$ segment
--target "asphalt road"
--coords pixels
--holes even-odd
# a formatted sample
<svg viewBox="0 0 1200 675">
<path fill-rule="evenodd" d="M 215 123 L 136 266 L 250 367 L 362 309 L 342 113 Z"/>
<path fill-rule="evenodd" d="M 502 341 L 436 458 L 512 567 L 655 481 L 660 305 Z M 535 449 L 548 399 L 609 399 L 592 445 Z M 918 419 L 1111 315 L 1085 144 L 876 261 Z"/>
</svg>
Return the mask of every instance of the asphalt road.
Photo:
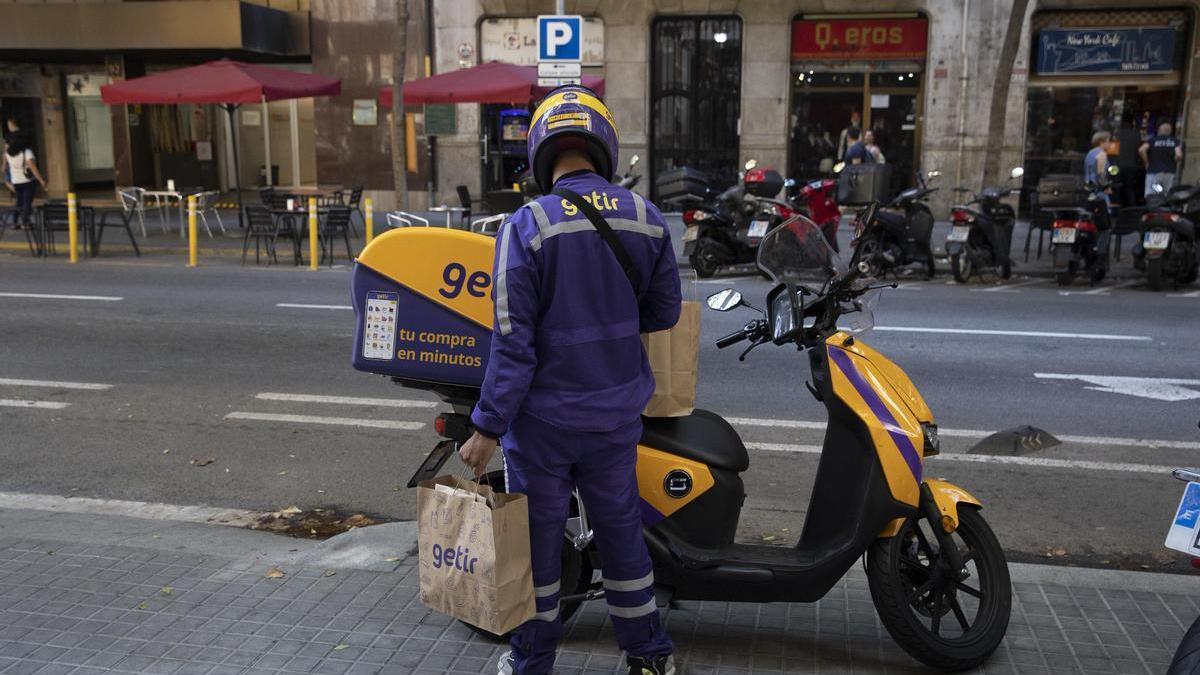
<svg viewBox="0 0 1200 675">
<path fill-rule="evenodd" d="M 436 439 L 429 422 L 442 407 L 430 396 L 353 370 L 349 364 L 354 321 L 348 306 L 349 271 L 239 267 L 224 263 L 189 271 L 173 261 L 127 263 L 87 261 L 77 266 L 0 255 L 0 491 L 264 509 L 329 506 L 405 519 L 412 515 L 413 495 L 402 486 Z M 1125 281 L 1096 288 L 1077 286 L 1063 292 L 1046 279 L 1017 278 L 1003 285 L 913 282 L 885 292 L 876 311 L 877 331 L 863 338 L 907 370 L 931 406 L 943 431 L 943 456 L 929 460 L 925 472 L 959 483 L 984 501 L 986 514 L 1013 559 L 1051 559 L 1068 564 L 1178 567 L 1161 542 L 1183 486 L 1168 476 L 1170 466 L 1200 464 L 1200 374 L 1194 356 L 1200 294 L 1190 289 L 1156 294 Z M 806 360 L 794 350 L 764 346 L 739 363 L 736 349 L 718 351 L 711 343 L 755 316 L 748 309 L 722 314 L 704 311 L 698 404 L 732 418 L 752 452 L 740 537 L 792 543 L 802 527 L 825 411 L 805 390 Z M 1028 423 L 1065 438 L 1063 445 L 1014 459 L 962 455 L 988 432 Z M 696 284 L 699 298 L 728 284 L 759 304 L 769 289 L 767 282 L 742 276 Z M 337 425 L 327 418 L 365 420 L 396 429 Z M 26 297 L 21 294 L 101 296 L 120 300 Z M 378 398 L 377 403 L 316 397 Z M 110 385 L 81 389 L 60 383 Z"/>
</svg>

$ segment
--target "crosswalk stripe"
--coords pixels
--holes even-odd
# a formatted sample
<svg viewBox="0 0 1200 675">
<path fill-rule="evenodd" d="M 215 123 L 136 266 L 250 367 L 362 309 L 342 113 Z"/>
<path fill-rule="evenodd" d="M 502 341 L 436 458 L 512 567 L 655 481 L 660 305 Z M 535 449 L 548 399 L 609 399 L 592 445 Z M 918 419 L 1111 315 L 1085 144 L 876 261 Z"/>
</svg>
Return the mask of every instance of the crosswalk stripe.
<svg viewBox="0 0 1200 675">
<path fill-rule="evenodd" d="M 959 462 L 1008 465 L 1047 468 L 1111 471 L 1133 473 L 1167 474 L 1175 467 L 1172 465 L 1152 465 L 1128 463 L 1101 462 L 1088 460 L 1072 460 L 1027 456 L 1013 456 L 979 455 L 959 453 L 943 453 L 925 460 L 933 462 Z M 752 450 L 796 453 L 803 454 L 820 454 L 822 448 L 811 445 L 774 444 L 768 443 L 746 443 L 747 449 Z"/>
<path fill-rule="evenodd" d="M 0 399 L 0 407 L 13 407 L 43 409 L 51 409 L 56 410 L 68 407 L 71 403 L 61 402 L 24 400 L 12 399 Z"/>
<path fill-rule="evenodd" d="M 438 407 L 437 402 L 396 399 L 352 397 L 323 395 L 293 394 L 273 392 L 258 393 L 255 398 L 262 400 L 266 400 L 305 403 L 319 403 L 345 405 L 354 405 L 401 408 L 421 408 L 425 409 Z"/>
<path fill-rule="evenodd" d="M 226 414 L 224 419 L 261 421 L 358 427 L 401 430 L 418 430 L 424 427 L 425 423 L 389 420 L 318 416 L 244 412 L 235 412 Z"/>
<path fill-rule="evenodd" d="M 107 390 L 113 388 L 114 385 L 110 384 L 56 381 L 33 380 L 25 379 L 0 378 L 0 386 L 23 386 L 68 389 L 89 390 Z"/>
</svg>

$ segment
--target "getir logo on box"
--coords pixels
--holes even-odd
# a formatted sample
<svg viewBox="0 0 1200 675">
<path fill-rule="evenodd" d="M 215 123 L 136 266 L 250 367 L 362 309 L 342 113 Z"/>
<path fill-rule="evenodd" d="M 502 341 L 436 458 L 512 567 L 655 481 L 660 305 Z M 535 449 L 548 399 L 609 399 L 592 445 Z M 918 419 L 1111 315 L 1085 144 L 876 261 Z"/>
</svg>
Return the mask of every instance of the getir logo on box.
<svg viewBox="0 0 1200 675">
<path fill-rule="evenodd" d="M 432 548 L 434 567 L 439 569 L 444 566 L 453 568 L 474 575 L 477 558 L 470 557 L 469 548 L 444 547 L 435 543 Z"/>
</svg>

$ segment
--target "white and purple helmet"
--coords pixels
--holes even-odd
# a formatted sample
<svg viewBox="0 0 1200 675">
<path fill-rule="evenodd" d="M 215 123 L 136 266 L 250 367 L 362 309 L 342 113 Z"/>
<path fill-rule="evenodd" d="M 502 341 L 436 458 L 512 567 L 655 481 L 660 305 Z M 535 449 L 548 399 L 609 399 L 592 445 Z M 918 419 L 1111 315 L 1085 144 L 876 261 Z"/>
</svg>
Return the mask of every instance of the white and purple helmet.
<svg viewBox="0 0 1200 675">
<path fill-rule="evenodd" d="M 612 180 L 618 154 L 618 137 L 615 123 L 609 110 L 593 91 L 581 85 L 567 85 L 552 90 L 541 102 L 533 114 L 527 139 L 529 164 L 534 178 L 543 193 L 549 193 L 552 188 L 552 173 L 556 157 L 568 150 L 579 150 L 589 157 L 596 168 L 596 173 L 608 181 Z"/>
</svg>

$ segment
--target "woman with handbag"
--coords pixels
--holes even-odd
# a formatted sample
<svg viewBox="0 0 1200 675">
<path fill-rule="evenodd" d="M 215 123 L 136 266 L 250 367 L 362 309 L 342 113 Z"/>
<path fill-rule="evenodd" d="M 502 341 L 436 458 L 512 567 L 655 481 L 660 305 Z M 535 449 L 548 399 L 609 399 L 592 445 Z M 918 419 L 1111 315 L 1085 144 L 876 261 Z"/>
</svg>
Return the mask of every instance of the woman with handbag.
<svg viewBox="0 0 1200 675">
<path fill-rule="evenodd" d="M 35 157 L 27 137 L 21 133 L 15 120 L 9 119 L 8 126 L 10 133 L 4 155 L 4 167 L 16 194 L 17 228 L 27 227 L 32 228 L 32 202 L 39 183 L 44 190 L 46 183 L 37 166 Z"/>
</svg>

